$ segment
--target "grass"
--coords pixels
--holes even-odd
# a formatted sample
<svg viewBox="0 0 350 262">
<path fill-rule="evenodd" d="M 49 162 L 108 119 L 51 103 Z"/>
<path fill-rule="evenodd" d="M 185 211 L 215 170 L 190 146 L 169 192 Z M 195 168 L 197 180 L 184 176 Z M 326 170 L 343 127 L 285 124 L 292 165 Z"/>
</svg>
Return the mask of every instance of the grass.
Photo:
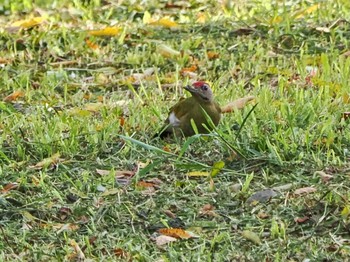
<svg viewBox="0 0 350 262">
<path fill-rule="evenodd" d="M 78 256 L 100 261 L 120 260 L 153 261 L 253 261 L 262 260 L 285 261 L 340 261 L 349 257 L 349 149 L 350 135 L 348 129 L 350 62 L 348 55 L 349 22 L 341 19 L 350 15 L 348 1 L 296 1 L 292 4 L 266 1 L 221 1 L 191 1 L 180 9 L 154 1 L 136 4 L 131 1 L 73 1 L 16 1 L 0 3 L 0 22 L 5 25 L 1 30 L 0 127 L 0 190 L 0 261 L 52 261 L 75 260 Z M 170 141 L 152 139 L 166 117 L 168 109 L 183 95 L 182 86 L 189 81 L 182 71 L 194 66 L 196 78 L 211 82 L 218 102 L 223 105 L 245 95 L 255 95 L 257 105 L 249 104 L 241 111 L 226 114 L 214 134 Z M 158 228 L 167 227 L 182 227 L 200 237 L 187 240 L 180 240 L 160 247 L 154 242 Z M 210 171 L 217 161 L 225 161 L 225 167 L 213 178 L 191 178 L 186 175 L 194 171 Z M 247 204 L 247 199 L 267 188 L 274 188 L 278 194 L 266 202 Z M 169 16 L 179 25 L 175 28 L 145 24 L 147 12 L 155 19 Z M 44 23 L 28 28 L 15 28 L 12 23 L 35 16 L 45 16 Z M 87 31 L 116 25 L 120 31 L 112 37 L 90 36 Z M 259 237 L 260 244 L 243 234 L 245 230 Z M 202 208 L 210 203 L 214 212 L 205 213 Z M 164 56 L 164 48 L 172 48 L 166 52 L 182 55 Z M 308 192 L 298 195 L 296 189 L 307 188 Z M 244 156 L 239 157 L 233 148 Z"/>
</svg>

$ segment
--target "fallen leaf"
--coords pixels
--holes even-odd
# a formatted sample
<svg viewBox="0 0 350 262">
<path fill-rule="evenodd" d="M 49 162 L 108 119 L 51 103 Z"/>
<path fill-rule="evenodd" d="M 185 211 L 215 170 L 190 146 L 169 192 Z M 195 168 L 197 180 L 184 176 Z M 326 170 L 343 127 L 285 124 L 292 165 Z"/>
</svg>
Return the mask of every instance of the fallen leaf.
<svg viewBox="0 0 350 262">
<path fill-rule="evenodd" d="M 169 236 L 165 235 L 161 235 L 155 238 L 156 243 L 157 247 L 158 245 L 159 247 L 178 240 L 176 239 L 178 238 L 176 238 Z"/>
<path fill-rule="evenodd" d="M 329 33 L 330 33 L 330 28 L 326 27 L 316 27 L 315 29 L 320 32 Z"/>
<path fill-rule="evenodd" d="M 214 211 L 215 207 L 210 204 L 207 204 L 203 206 L 200 211 L 199 214 L 203 216 L 216 217 L 220 216 Z"/>
<path fill-rule="evenodd" d="M 176 218 L 176 214 L 175 214 L 170 210 L 166 210 L 164 211 L 165 215 L 166 215 L 171 218 L 175 219 Z"/>
<path fill-rule="evenodd" d="M 305 188 L 300 188 L 295 190 L 294 193 L 295 195 L 299 196 L 307 194 L 313 193 L 317 191 L 317 189 L 313 187 L 303 187 Z"/>
<path fill-rule="evenodd" d="M 47 168 L 52 165 L 56 165 L 59 162 L 63 160 L 60 157 L 60 152 L 56 153 L 50 157 L 46 158 L 39 162 L 35 165 L 34 166 L 30 166 L 30 168 L 36 169 L 40 169 Z"/>
<path fill-rule="evenodd" d="M 96 169 L 96 172 L 100 175 L 102 176 L 109 175 L 111 171 L 109 170 Z"/>
<path fill-rule="evenodd" d="M 78 244 L 75 240 L 70 240 L 70 244 L 74 249 L 76 253 L 75 255 L 76 257 L 77 262 L 78 261 L 85 261 L 85 256 L 83 252 Z"/>
<path fill-rule="evenodd" d="M 180 52 L 164 44 L 161 44 L 157 46 L 157 49 L 156 47 L 158 53 L 165 57 L 171 58 L 170 57 L 180 56 L 181 54 Z"/>
<path fill-rule="evenodd" d="M 5 102 L 9 102 L 16 101 L 18 98 L 23 97 L 25 96 L 23 95 L 25 95 L 23 91 L 20 91 L 18 90 L 7 96 L 2 100 Z"/>
<path fill-rule="evenodd" d="M 70 208 L 66 207 L 61 207 L 59 210 L 57 215 L 61 221 L 65 220 L 72 214 L 72 210 Z"/>
<path fill-rule="evenodd" d="M 287 184 L 286 184 L 278 186 L 271 188 L 275 191 L 285 191 L 290 190 L 293 186 L 293 184 L 291 183 Z"/>
<path fill-rule="evenodd" d="M 313 5 L 309 7 L 304 10 L 299 11 L 293 16 L 297 19 L 300 19 L 305 17 L 305 16 L 310 14 L 316 11 L 320 8 L 321 5 L 320 4 L 316 4 L 314 5 Z"/>
<path fill-rule="evenodd" d="M 341 54 L 343 55 L 341 56 L 350 57 L 350 50 L 348 51 L 347 51 Z"/>
<path fill-rule="evenodd" d="M 144 181 L 140 181 L 135 185 L 138 187 L 144 188 L 155 187 L 156 185 L 156 184 L 149 182 Z"/>
<path fill-rule="evenodd" d="M 257 216 L 261 219 L 265 219 L 270 217 L 271 216 L 267 213 L 260 211 Z"/>
<path fill-rule="evenodd" d="M 44 17 L 34 17 L 29 19 L 21 20 L 17 21 L 12 24 L 11 27 L 19 27 L 27 29 L 31 28 L 38 25 L 42 23 L 46 20 Z"/>
<path fill-rule="evenodd" d="M 135 171 L 123 170 L 119 171 L 116 171 L 116 177 L 133 177 L 135 175 Z"/>
<path fill-rule="evenodd" d="M 212 51 L 208 51 L 207 54 L 209 60 L 210 60 L 214 59 L 219 58 L 219 53 Z"/>
<path fill-rule="evenodd" d="M 150 25 L 155 26 L 160 26 L 168 28 L 172 28 L 180 26 L 175 22 L 166 17 L 162 18 L 159 19 L 159 20 L 151 22 L 149 22 Z"/>
<path fill-rule="evenodd" d="M 89 48 L 94 49 L 95 50 L 99 48 L 99 46 L 87 38 L 86 37 L 85 42 Z"/>
<path fill-rule="evenodd" d="M 12 60 L 5 58 L 1 58 L 0 56 L 0 64 L 7 64 L 12 62 Z"/>
<path fill-rule="evenodd" d="M 2 190 L 0 192 L 2 193 L 6 193 L 10 191 L 11 190 L 18 188 L 19 184 L 18 186 L 18 183 L 8 183 L 8 184 L 4 186 Z"/>
<path fill-rule="evenodd" d="M 249 204 L 253 204 L 262 203 L 269 201 L 272 198 L 276 196 L 277 196 L 277 194 L 274 190 L 270 189 L 264 189 L 266 190 L 262 190 L 255 193 L 248 198 L 246 202 Z"/>
<path fill-rule="evenodd" d="M 225 162 L 221 161 L 217 161 L 219 162 L 215 162 L 212 168 L 212 170 L 210 174 L 211 177 L 215 177 L 224 167 L 225 166 Z"/>
<path fill-rule="evenodd" d="M 193 172 L 188 172 L 186 175 L 186 176 L 191 177 L 207 177 L 211 174 L 209 172 L 199 171 L 191 171 Z"/>
<path fill-rule="evenodd" d="M 229 113 L 235 110 L 243 109 L 247 103 L 255 99 L 255 97 L 253 96 L 249 96 L 241 98 L 229 103 L 221 108 L 222 113 Z"/>
<path fill-rule="evenodd" d="M 114 251 L 113 250 L 115 256 L 122 259 L 129 258 L 130 258 L 130 254 L 121 248 L 115 248 Z"/>
<path fill-rule="evenodd" d="M 242 233 L 242 236 L 247 239 L 256 244 L 261 244 L 261 241 L 259 237 L 256 233 L 253 232 L 248 230 L 244 230 Z"/>
<path fill-rule="evenodd" d="M 313 174 L 320 176 L 320 177 L 322 181 L 322 182 L 326 183 L 332 179 L 334 177 L 331 175 L 327 174 L 323 171 L 317 171 Z"/>
<path fill-rule="evenodd" d="M 187 72 L 194 72 L 199 68 L 195 65 L 191 65 L 193 66 L 186 68 L 182 68 L 180 72 L 182 74 L 183 74 Z"/>
<path fill-rule="evenodd" d="M 158 230 L 158 232 L 163 235 L 164 235 L 181 239 L 187 239 L 191 238 L 191 235 L 184 230 L 179 228 L 163 228 Z"/>
<path fill-rule="evenodd" d="M 303 216 L 305 217 L 299 218 L 299 217 L 294 219 L 295 222 L 300 224 L 304 223 L 310 219 L 311 218 L 307 216 Z"/>
<path fill-rule="evenodd" d="M 88 32 L 89 35 L 94 36 L 114 36 L 118 35 L 121 30 L 121 28 L 115 26 L 113 27 L 106 27 L 102 29 L 98 30 L 92 30 Z"/>
<path fill-rule="evenodd" d="M 341 216 L 344 218 L 348 217 L 350 214 L 350 208 L 347 204 L 342 210 L 341 212 Z"/>
<path fill-rule="evenodd" d="M 104 191 L 101 195 L 101 196 L 105 196 L 114 195 L 121 193 L 121 190 L 117 188 L 111 188 L 113 189 L 108 189 Z"/>
<path fill-rule="evenodd" d="M 57 224 L 53 226 L 54 229 L 58 229 L 57 234 L 59 234 L 64 231 L 75 231 L 79 229 L 79 226 L 76 224 L 70 223 L 66 223 L 68 224 Z"/>
<path fill-rule="evenodd" d="M 203 12 L 199 12 L 198 14 L 197 12 L 197 16 L 196 23 L 204 24 L 207 20 L 208 16 L 204 13 Z"/>
</svg>

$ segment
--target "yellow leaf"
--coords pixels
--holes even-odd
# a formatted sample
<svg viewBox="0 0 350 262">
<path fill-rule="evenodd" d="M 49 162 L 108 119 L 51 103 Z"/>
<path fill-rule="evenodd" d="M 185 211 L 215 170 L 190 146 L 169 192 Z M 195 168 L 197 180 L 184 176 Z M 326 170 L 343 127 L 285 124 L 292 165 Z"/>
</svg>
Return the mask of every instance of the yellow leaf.
<svg viewBox="0 0 350 262">
<path fill-rule="evenodd" d="M 276 16 L 271 19 L 270 20 L 270 25 L 273 25 L 281 23 L 283 20 L 284 19 L 280 16 Z"/>
<path fill-rule="evenodd" d="M 118 35 L 121 30 L 121 28 L 115 26 L 113 27 L 107 27 L 103 29 L 97 30 L 92 30 L 88 32 L 90 34 L 88 35 L 97 36 L 114 36 Z"/>
<path fill-rule="evenodd" d="M 202 12 L 201 12 L 197 14 L 197 18 L 196 23 L 204 24 L 206 22 L 207 18 L 206 14 Z"/>
<path fill-rule="evenodd" d="M 344 217 L 348 217 L 350 213 L 350 209 L 349 206 L 345 206 L 341 212 L 341 216 Z"/>
<path fill-rule="evenodd" d="M 192 236 L 184 230 L 179 228 L 162 228 L 157 231 L 163 235 L 164 235 L 177 238 L 186 239 L 192 238 Z"/>
<path fill-rule="evenodd" d="M 345 93 L 342 95 L 343 103 L 348 104 L 350 103 L 350 94 L 349 93 Z"/>
<path fill-rule="evenodd" d="M 147 11 L 145 11 L 144 14 L 143 19 L 143 23 L 145 24 L 149 24 L 149 23 L 153 22 L 151 18 L 151 14 Z"/>
<path fill-rule="evenodd" d="M 33 18 L 22 20 L 17 21 L 12 24 L 12 27 L 20 27 L 28 29 L 40 24 L 46 20 L 44 17 L 33 17 Z"/>
<path fill-rule="evenodd" d="M 211 174 L 209 172 L 195 171 L 191 172 L 188 172 L 186 175 L 189 177 L 207 177 Z"/>
<path fill-rule="evenodd" d="M 161 54 L 162 56 L 167 57 L 179 56 L 182 54 L 179 51 L 175 50 L 168 46 L 164 44 L 161 44 L 157 46 L 157 52 Z"/>
<path fill-rule="evenodd" d="M 222 169 L 224 168 L 225 164 L 223 161 L 219 161 L 215 163 L 214 164 L 212 168 L 211 174 L 210 175 L 211 177 L 215 177 L 221 170 Z"/>
<path fill-rule="evenodd" d="M 320 4 L 316 4 L 314 5 L 313 5 L 304 10 L 300 11 L 295 14 L 295 18 L 298 19 L 305 17 L 307 15 L 312 13 L 316 11 L 320 8 Z"/>
<path fill-rule="evenodd" d="M 25 95 L 24 92 L 20 91 L 16 91 L 11 94 L 7 96 L 2 100 L 5 102 L 9 102 L 17 100 L 19 98 L 24 96 Z"/>
<path fill-rule="evenodd" d="M 179 26 L 178 25 L 177 23 L 173 21 L 168 18 L 162 18 L 157 21 L 152 22 L 148 23 L 151 25 L 158 26 L 162 26 L 167 28 L 171 28 Z"/>
</svg>

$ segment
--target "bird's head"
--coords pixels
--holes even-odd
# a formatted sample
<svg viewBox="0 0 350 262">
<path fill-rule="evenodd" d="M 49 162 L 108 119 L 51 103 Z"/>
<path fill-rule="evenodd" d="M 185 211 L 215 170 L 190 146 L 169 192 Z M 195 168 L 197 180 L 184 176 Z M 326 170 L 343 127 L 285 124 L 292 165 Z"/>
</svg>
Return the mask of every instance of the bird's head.
<svg viewBox="0 0 350 262">
<path fill-rule="evenodd" d="M 196 98 L 200 101 L 207 102 L 212 102 L 214 98 L 213 95 L 213 93 L 208 83 L 207 83 L 203 81 L 197 81 L 199 82 L 195 82 L 191 85 L 188 85 L 184 87 L 187 91 L 188 91 Z"/>
</svg>

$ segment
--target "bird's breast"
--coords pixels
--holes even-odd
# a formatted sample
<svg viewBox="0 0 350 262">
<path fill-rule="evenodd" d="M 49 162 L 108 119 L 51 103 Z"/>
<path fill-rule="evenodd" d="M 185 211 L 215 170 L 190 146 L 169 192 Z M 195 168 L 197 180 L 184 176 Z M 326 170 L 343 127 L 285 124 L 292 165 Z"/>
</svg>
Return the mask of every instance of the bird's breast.
<svg viewBox="0 0 350 262">
<path fill-rule="evenodd" d="M 168 121 L 169 119 L 169 124 L 174 127 L 176 127 L 180 126 L 180 121 L 176 116 L 174 112 L 171 112 L 169 115 Z"/>
</svg>

